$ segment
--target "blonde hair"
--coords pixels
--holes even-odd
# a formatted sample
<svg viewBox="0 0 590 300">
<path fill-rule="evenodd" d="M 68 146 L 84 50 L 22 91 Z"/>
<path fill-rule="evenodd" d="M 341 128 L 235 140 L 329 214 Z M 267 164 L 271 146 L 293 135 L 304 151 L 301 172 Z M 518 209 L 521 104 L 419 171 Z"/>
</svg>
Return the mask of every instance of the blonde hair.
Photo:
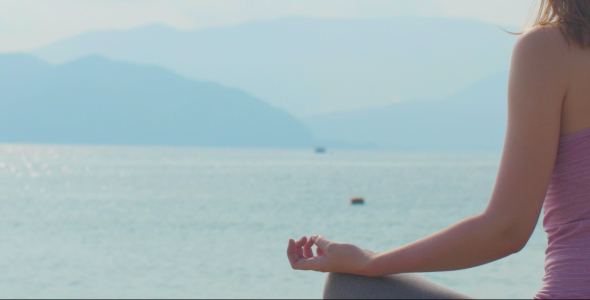
<svg viewBox="0 0 590 300">
<path fill-rule="evenodd" d="M 585 47 L 590 47 L 590 0 L 540 0 L 540 9 L 532 26 L 558 26 L 562 28 L 568 40 L 572 40 Z M 521 31 L 516 34 L 521 34 L 525 31 Z"/>
</svg>

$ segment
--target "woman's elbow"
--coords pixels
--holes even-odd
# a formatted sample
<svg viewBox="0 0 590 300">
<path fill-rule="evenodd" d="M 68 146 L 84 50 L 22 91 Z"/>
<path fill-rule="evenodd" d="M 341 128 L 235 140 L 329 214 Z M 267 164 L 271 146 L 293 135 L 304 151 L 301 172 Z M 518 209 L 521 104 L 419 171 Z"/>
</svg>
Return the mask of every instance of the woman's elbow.
<svg viewBox="0 0 590 300">
<path fill-rule="evenodd" d="M 522 220 L 518 220 L 508 221 L 502 218 L 491 218 L 488 216 L 487 218 L 491 228 L 494 228 L 494 231 L 500 246 L 500 253 L 503 257 L 515 254 L 523 250 L 527 244 L 534 230 L 535 226 L 531 226 L 528 222 L 522 222 Z"/>
<path fill-rule="evenodd" d="M 500 259 L 518 253 L 523 250 L 527 243 L 529 239 L 520 238 L 508 237 L 502 234 L 498 236 L 496 249 L 497 253 L 497 259 Z"/>
<path fill-rule="evenodd" d="M 528 238 L 520 238 L 520 239 L 509 242 L 508 253 L 506 256 L 512 255 L 518 253 L 524 249 L 528 242 Z"/>
</svg>

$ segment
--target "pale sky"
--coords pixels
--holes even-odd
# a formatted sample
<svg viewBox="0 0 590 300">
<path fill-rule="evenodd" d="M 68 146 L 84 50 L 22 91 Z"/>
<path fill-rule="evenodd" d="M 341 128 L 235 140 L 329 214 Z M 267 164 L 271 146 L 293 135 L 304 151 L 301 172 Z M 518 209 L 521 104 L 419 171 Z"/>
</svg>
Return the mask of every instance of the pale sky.
<svg viewBox="0 0 590 300">
<path fill-rule="evenodd" d="M 69 37 L 93 30 L 118 29 L 126 29 L 154 23 L 159 23 L 182 29 L 194 29 L 221 26 L 229 26 L 254 20 L 269 20 L 289 16 L 305 16 L 319 18 L 377 18 L 401 16 L 438 16 L 475 19 L 504 26 L 520 26 L 524 25 L 534 0 L 0 0 L 0 53 L 26 51 Z"/>
</svg>

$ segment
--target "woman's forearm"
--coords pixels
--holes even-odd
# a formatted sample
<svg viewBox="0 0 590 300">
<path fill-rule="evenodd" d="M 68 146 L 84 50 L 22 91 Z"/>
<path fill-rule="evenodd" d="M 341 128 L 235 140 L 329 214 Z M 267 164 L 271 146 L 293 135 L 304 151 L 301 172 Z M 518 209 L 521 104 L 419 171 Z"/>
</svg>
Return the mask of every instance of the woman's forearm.
<svg viewBox="0 0 590 300">
<path fill-rule="evenodd" d="M 510 255 L 519 251 L 524 247 L 523 243 L 510 238 L 506 235 L 489 218 L 482 214 L 465 220 L 442 231 L 406 246 L 386 253 L 375 254 L 367 272 L 372 276 L 383 276 L 393 274 L 423 272 L 449 271 L 466 269 L 486 264 Z"/>
</svg>

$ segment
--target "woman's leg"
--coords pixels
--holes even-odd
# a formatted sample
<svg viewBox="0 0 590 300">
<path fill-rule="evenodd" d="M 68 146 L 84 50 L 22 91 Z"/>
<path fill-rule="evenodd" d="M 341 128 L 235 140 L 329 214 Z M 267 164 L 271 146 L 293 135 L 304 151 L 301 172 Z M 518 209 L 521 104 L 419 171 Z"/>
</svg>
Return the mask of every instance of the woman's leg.
<svg viewBox="0 0 590 300">
<path fill-rule="evenodd" d="M 409 274 L 392 275 L 378 278 L 373 278 L 344 274 L 330 273 L 327 278 L 324 290 L 324 299 L 470 299 L 469 297 L 436 284 L 419 275 Z"/>
</svg>

